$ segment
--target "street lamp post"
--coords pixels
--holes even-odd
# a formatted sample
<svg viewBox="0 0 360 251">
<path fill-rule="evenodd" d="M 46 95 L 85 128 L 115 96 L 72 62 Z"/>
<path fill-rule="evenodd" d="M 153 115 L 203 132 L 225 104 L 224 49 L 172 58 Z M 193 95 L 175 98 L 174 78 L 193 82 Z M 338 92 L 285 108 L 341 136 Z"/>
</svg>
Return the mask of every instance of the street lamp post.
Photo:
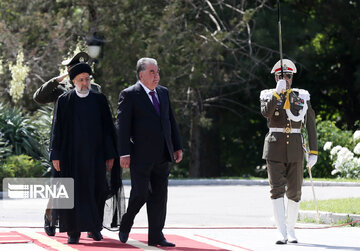
<svg viewBox="0 0 360 251">
<path fill-rule="evenodd" d="M 88 53 L 91 58 L 95 59 L 99 57 L 102 51 L 103 45 L 104 45 L 104 41 L 102 37 L 96 34 L 96 32 L 91 35 L 92 36 L 87 37 Z"/>
<path fill-rule="evenodd" d="M 98 59 L 96 58 L 102 57 L 104 41 L 102 37 L 96 34 L 98 33 L 94 32 L 91 36 L 88 36 L 86 40 L 88 48 L 88 55 L 91 57 L 89 61 L 90 66 L 93 62 L 94 63 L 94 67 L 93 65 L 94 70 L 94 74 L 96 74 L 96 64 L 98 63 Z"/>
</svg>

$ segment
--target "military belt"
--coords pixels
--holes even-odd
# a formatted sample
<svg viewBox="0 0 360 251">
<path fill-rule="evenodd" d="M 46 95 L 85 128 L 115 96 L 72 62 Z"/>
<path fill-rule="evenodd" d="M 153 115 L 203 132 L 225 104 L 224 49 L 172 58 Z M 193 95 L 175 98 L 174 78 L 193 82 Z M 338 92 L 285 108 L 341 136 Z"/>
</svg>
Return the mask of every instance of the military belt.
<svg viewBox="0 0 360 251">
<path fill-rule="evenodd" d="M 301 129 L 299 128 L 294 128 L 287 127 L 283 128 L 269 128 L 269 132 L 271 133 L 274 132 L 289 133 L 301 133 Z"/>
</svg>

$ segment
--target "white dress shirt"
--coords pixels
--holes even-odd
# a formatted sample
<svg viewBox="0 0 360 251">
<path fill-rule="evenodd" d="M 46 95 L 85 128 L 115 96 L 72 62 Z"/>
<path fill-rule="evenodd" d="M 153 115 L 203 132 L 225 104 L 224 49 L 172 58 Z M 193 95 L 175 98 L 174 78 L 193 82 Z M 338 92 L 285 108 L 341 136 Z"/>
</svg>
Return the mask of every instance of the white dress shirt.
<svg viewBox="0 0 360 251">
<path fill-rule="evenodd" d="M 151 90 L 144 85 L 141 81 L 138 81 L 140 84 L 144 89 L 147 94 L 147 95 L 152 103 L 153 103 L 152 99 L 152 95 L 151 97 L 150 93 L 152 90 Z M 155 95 L 160 105 L 160 101 L 158 95 L 156 91 L 156 89 L 153 90 L 155 93 Z"/>
</svg>

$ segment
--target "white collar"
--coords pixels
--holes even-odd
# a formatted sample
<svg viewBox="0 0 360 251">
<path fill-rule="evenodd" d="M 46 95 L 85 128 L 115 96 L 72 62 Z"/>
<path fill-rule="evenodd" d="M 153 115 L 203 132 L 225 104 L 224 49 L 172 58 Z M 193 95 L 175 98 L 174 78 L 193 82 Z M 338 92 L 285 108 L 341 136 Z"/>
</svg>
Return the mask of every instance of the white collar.
<svg viewBox="0 0 360 251">
<path fill-rule="evenodd" d="M 156 89 L 152 90 L 151 90 L 148 88 L 139 80 L 138 82 L 140 83 L 140 84 L 144 89 L 147 94 L 150 95 L 149 92 L 154 91 L 157 95 Z"/>
<path fill-rule="evenodd" d="M 89 95 L 90 91 L 85 94 L 81 93 L 78 92 L 76 88 L 75 87 L 75 91 L 78 97 L 83 98 L 87 97 Z"/>
</svg>

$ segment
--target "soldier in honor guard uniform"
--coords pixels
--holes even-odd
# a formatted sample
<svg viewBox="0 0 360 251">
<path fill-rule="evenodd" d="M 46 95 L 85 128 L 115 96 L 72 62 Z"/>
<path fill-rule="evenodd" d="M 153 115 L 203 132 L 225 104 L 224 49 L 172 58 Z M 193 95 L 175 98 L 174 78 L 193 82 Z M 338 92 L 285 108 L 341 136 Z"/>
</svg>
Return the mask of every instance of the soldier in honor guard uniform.
<svg viewBox="0 0 360 251">
<path fill-rule="evenodd" d="M 315 114 L 310 103 L 310 95 L 307 90 L 291 88 L 293 78 L 293 74 L 297 72 L 295 64 L 291 61 L 287 59 L 283 59 L 283 71 L 281 71 L 280 59 L 274 66 L 271 72 L 275 74 L 275 80 L 277 84 L 275 89 L 263 90 L 260 95 L 261 109 L 261 113 L 267 120 L 269 131 L 265 138 L 263 153 L 263 157 L 266 161 L 275 221 L 279 236 L 276 244 L 297 243 L 297 239 L 295 235 L 294 229 L 297 218 L 301 196 L 301 189 L 303 181 L 304 154 L 307 159 L 307 165 L 310 169 L 317 161 L 317 136 L 315 118 Z M 309 150 L 307 153 L 303 135 L 301 131 L 303 127 L 307 130 Z M 287 214 L 285 211 L 284 194 L 288 198 L 287 209 Z M 283 72 L 283 79 L 281 79 L 281 72 Z"/>
<path fill-rule="evenodd" d="M 89 59 L 89 55 L 84 52 L 79 52 L 71 58 L 62 61 L 62 65 L 67 67 L 67 72 L 51 79 L 38 88 L 34 94 L 33 98 L 38 104 L 55 103 L 57 99 L 60 95 L 73 89 L 74 85 L 71 80 L 67 77 L 71 67 L 81 62 L 87 62 Z M 55 235 L 57 219 L 57 215 L 56 210 L 50 209 L 51 205 L 51 198 L 48 203 L 48 208 L 45 213 L 44 218 L 44 229 L 47 235 L 51 236 Z M 91 89 L 100 93 L 101 89 L 100 85 L 91 82 Z M 57 172 L 53 172 L 51 177 L 57 177 Z"/>
<path fill-rule="evenodd" d="M 62 65 L 67 67 L 67 72 L 61 75 L 55 77 L 51 79 L 45 83 L 34 93 L 33 98 L 37 103 L 42 104 L 51 103 L 55 103 L 58 97 L 62 94 L 74 88 L 72 81 L 68 78 L 66 78 L 71 67 L 81 62 L 87 63 L 89 59 L 89 55 L 84 52 L 79 52 L 73 57 L 66 60 L 62 61 Z M 94 91 L 101 92 L 101 86 L 91 81 L 91 89 Z"/>
</svg>

